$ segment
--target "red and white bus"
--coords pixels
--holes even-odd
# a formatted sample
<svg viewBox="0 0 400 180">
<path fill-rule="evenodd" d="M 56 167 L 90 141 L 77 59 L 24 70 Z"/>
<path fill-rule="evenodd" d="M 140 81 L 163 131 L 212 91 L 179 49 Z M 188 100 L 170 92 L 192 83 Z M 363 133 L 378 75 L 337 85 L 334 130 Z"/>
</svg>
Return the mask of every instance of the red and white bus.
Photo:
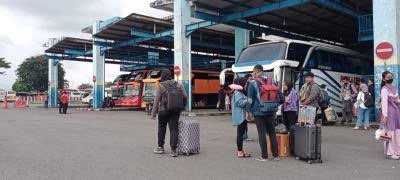
<svg viewBox="0 0 400 180">
<path fill-rule="evenodd" d="M 143 81 L 142 81 L 147 75 L 148 70 L 138 70 L 126 75 L 121 75 L 114 81 L 114 85 L 111 87 L 112 91 L 112 95 L 114 102 L 116 106 L 131 107 L 139 107 L 141 106 L 141 102 L 143 89 Z"/>
</svg>

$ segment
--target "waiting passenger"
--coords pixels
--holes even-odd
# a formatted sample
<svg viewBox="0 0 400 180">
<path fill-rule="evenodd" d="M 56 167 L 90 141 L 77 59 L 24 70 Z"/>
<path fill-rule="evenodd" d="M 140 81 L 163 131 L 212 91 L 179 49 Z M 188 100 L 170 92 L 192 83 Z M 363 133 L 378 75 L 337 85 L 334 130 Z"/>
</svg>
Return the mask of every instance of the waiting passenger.
<svg viewBox="0 0 400 180">
<path fill-rule="evenodd" d="M 384 127 L 388 130 L 387 135 L 391 137 L 390 141 L 384 142 L 384 154 L 393 159 L 400 159 L 400 117 L 399 119 L 400 113 L 400 100 L 397 88 L 393 84 L 393 75 L 390 71 L 386 71 L 382 74 L 381 93 L 382 113 L 383 117 L 382 122 Z"/>
<path fill-rule="evenodd" d="M 323 101 L 322 99 L 319 103 L 319 105 L 321 109 L 321 114 L 322 124 L 323 126 L 327 126 L 328 124 L 328 122 L 325 114 L 325 110 L 329 107 L 331 98 L 330 97 L 326 89 L 326 85 L 325 84 L 321 84 L 320 87 L 323 94 Z"/>
<path fill-rule="evenodd" d="M 225 109 L 225 88 L 226 90 L 225 85 L 221 85 L 220 88 L 220 90 L 218 92 L 218 99 L 217 108 L 220 112 L 221 111 Z"/>
<path fill-rule="evenodd" d="M 364 120 L 364 129 L 368 131 L 369 125 L 370 109 L 366 103 L 367 97 L 367 96 L 371 96 L 371 98 L 372 98 L 371 94 L 368 92 L 368 88 L 366 84 L 362 83 L 364 82 L 362 80 L 360 86 L 360 91 L 358 94 L 356 101 L 355 106 L 357 106 L 357 121 L 356 126 L 352 129 L 357 130 L 361 127 L 361 126 Z"/>
<path fill-rule="evenodd" d="M 164 152 L 165 137 L 167 124 L 168 124 L 170 132 L 170 141 L 171 151 L 170 155 L 177 158 L 178 154 L 176 150 L 178 141 L 178 123 L 180 116 L 182 109 L 183 111 L 184 106 L 178 107 L 180 103 L 173 103 L 169 98 L 173 98 L 172 94 L 176 95 L 180 94 L 184 97 L 175 97 L 174 100 L 182 99 L 183 103 L 185 103 L 187 98 L 186 93 L 182 85 L 175 81 L 173 79 L 171 71 L 167 69 L 162 70 L 160 81 L 160 88 L 157 90 L 154 101 L 154 106 L 151 115 L 151 119 L 155 119 L 158 111 L 158 147 L 154 149 L 154 153 L 159 154 L 163 154 Z"/>
<path fill-rule="evenodd" d="M 357 96 L 358 92 L 355 86 L 350 82 L 348 77 L 344 77 L 343 80 L 343 84 L 341 90 L 340 99 L 342 103 L 343 106 L 342 111 L 342 119 L 341 123 L 342 125 L 346 123 L 351 123 L 353 118 L 352 112 L 353 108 L 353 103 L 354 103 Z"/>
<path fill-rule="evenodd" d="M 246 109 L 250 106 L 251 102 L 246 96 L 244 93 L 244 87 L 246 86 L 247 80 L 248 79 L 242 78 L 237 78 L 232 85 L 228 86 L 233 90 L 234 90 L 232 100 L 232 122 L 234 126 L 237 126 L 237 134 L 236 138 L 237 146 L 237 157 L 242 158 L 247 158 L 252 156 L 247 152 L 243 150 L 243 144 L 244 138 L 243 138 L 246 132 L 247 126 L 247 121 L 245 118 Z"/>
<path fill-rule="evenodd" d="M 289 131 L 297 122 L 298 104 L 299 103 L 298 92 L 294 89 L 293 84 L 293 83 L 289 81 L 286 81 L 284 87 L 285 102 L 283 105 L 283 119 L 286 127 Z"/>
</svg>

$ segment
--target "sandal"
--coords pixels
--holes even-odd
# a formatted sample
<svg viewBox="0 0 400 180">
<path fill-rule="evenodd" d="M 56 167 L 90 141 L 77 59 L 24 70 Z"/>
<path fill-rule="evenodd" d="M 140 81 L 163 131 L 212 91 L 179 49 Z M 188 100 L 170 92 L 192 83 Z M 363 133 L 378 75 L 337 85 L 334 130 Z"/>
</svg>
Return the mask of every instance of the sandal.
<svg viewBox="0 0 400 180">
<path fill-rule="evenodd" d="M 251 154 L 247 152 L 243 151 L 238 151 L 237 153 L 237 157 L 240 158 L 247 158 L 251 157 Z"/>
</svg>

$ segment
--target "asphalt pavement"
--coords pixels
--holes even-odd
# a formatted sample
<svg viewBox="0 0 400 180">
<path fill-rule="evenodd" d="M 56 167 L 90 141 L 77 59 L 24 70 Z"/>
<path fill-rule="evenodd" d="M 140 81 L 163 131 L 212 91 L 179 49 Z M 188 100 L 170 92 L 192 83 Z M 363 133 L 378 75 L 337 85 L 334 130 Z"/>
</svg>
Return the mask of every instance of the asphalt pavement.
<svg viewBox="0 0 400 180">
<path fill-rule="evenodd" d="M 372 180 L 398 180 L 400 176 L 400 161 L 386 159 L 383 154 L 383 145 L 373 139 L 374 130 L 364 131 L 356 131 L 346 127 L 323 127 L 322 150 L 323 164 L 307 164 L 292 157 L 283 159 L 278 162 L 257 162 L 254 158 L 244 159 L 236 159 L 235 138 L 235 128 L 231 125 L 229 116 L 196 117 L 182 117 L 200 120 L 201 127 L 201 153 L 197 155 L 172 158 L 168 154 L 156 155 L 151 152 L 156 145 L 156 129 L 157 123 L 148 117 L 145 112 L 135 111 L 112 112 L 86 112 L 72 110 L 70 114 L 64 115 L 57 114 L 57 109 L 30 108 L 32 109 L 0 109 L 0 180 L 56 180 L 61 179 L 72 180 L 98 180 L 185 179 L 215 179 L 240 180 L 244 179 L 305 180 L 338 179 L 345 180 L 349 179 Z M 255 125 L 249 124 L 249 136 L 256 141 L 245 143 L 244 148 L 255 156 L 259 155 L 259 147 L 257 140 Z M 169 152 L 167 135 L 166 151 Z"/>
</svg>

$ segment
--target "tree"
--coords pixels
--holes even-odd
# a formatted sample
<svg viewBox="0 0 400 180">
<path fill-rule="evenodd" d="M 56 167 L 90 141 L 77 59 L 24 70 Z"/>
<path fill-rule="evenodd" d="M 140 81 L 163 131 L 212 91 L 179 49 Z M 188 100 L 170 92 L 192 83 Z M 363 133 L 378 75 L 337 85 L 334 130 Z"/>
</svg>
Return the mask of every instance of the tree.
<svg viewBox="0 0 400 180">
<path fill-rule="evenodd" d="M 16 71 L 18 77 L 17 81 L 21 81 L 23 83 L 28 87 L 28 91 L 38 91 L 42 92 L 47 90 L 48 88 L 48 59 L 45 55 L 40 55 L 38 56 L 28 58 L 22 63 L 21 63 Z M 64 80 L 65 72 L 65 71 L 61 63 L 58 63 L 58 87 L 56 88 L 64 88 L 65 78 Z"/>
<path fill-rule="evenodd" d="M 11 66 L 10 64 L 12 63 L 5 61 L 5 59 L 4 58 L 0 58 L 0 68 L 8 69 L 12 67 Z M 6 73 L 4 71 L 0 71 L 0 75 L 2 75 Z"/>
<path fill-rule="evenodd" d="M 85 83 L 81 84 L 78 88 L 80 90 L 92 89 L 94 87 L 92 85 L 87 83 Z"/>
<path fill-rule="evenodd" d="M 28 92 L 30 91 L 29 88 L 24 82 L 17 80 L 17 82 L 16 80 L 12 86 L 12 90 L 18 92 Z"/>
</svg>

